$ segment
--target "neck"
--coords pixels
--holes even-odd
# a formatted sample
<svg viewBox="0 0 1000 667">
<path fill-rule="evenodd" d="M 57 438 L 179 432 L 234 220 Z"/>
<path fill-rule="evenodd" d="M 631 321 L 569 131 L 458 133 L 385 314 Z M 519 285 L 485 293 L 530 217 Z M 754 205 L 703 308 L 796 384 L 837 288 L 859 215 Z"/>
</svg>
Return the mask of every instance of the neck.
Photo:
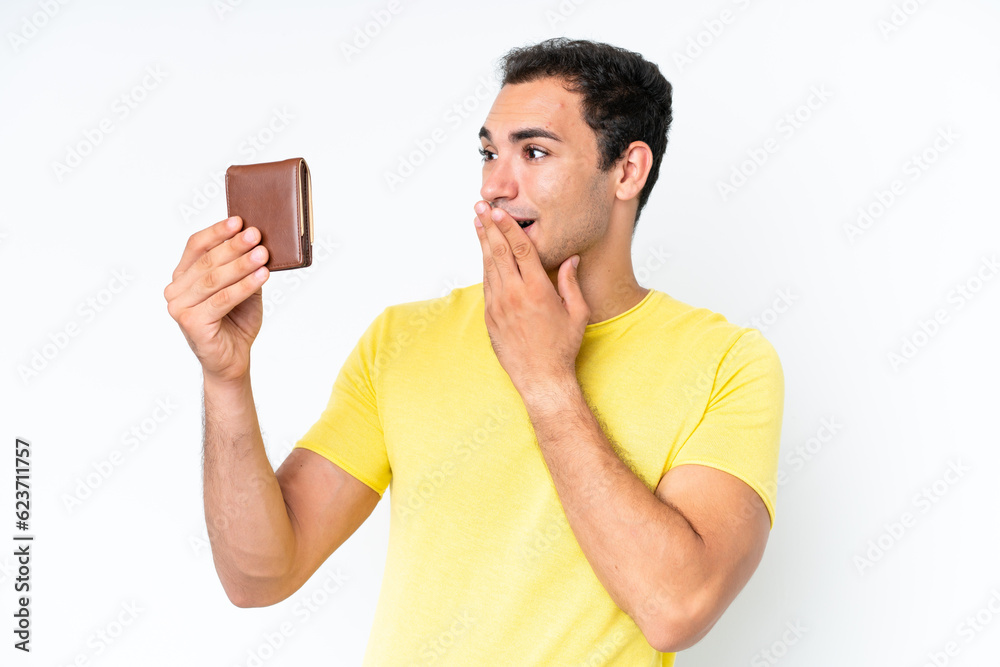
<svg viewBox="0 0 1000 667">
<path fill-rule="evenodd" d="M 601 248 L 593 247 L 580 253 L 580 262 L 577 270 L 581 292 L 591 311 L 588 324 L 598 323 L 612 318 L 632 308 L 644 298 L 650 289 L 640 286 L 635 278 L 631 261 L 630 247 L 626 245 L 626 251 L 611 256 L 610 252 L 600 253 Z M 558 269 L 547 273 L 558 293 Z"/>
<path fill-rule="evenodd" d="M 632 274 L 625 279 L 608 282 L 599 276 L 580 277 L 581 290 L 591 311 L 591 315 L 588 324 L 592 324 L 608 320 L 629 310 L 641 301 L 650 290 L 638 284 Z"/>
</svg>

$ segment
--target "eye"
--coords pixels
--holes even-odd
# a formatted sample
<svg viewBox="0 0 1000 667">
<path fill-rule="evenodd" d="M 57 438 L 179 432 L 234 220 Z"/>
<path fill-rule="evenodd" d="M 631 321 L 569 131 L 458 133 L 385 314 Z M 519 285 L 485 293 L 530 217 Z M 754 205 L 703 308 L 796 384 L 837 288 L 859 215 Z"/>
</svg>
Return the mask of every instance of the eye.
<svg viewBox="0 0 1000 667">
<path fill-rule="evenodd" d="M 525 152 L 529 154 L 536 152 L 541 153 L 542 156 L 549 155 L 544 150 L 534 146 L 529 146 L 525 148 Z M 533 158 L 529 157 L 529 159 L 537 160 L 541 158 Z"/>
<path fill-rule="evenodd" d="M 494 158 L 489 158 L 490 155 L 495 155 L 495 154 L 481 147 L 480 146 L 479 152 L 482 157 L 482 160 L 484 163 L 492 160 Z"/>
</svg>

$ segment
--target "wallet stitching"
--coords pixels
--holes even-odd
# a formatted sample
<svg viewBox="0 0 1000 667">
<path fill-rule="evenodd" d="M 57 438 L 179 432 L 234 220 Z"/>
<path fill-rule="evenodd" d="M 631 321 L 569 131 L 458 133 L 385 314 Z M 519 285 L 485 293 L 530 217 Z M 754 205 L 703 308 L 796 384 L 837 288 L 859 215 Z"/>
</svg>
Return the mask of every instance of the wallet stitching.
<svg viewBox="0 0 1000 667">
<path fill-rule="evenodd" d="M 305 193 L 306 201 L 302 202 L 302 238 L 299 239 L 299 245 L 302 255 L 302 261 L 303 267 L 312 265 L 312 243 L 309 242 L 312 235 L 312 219 L 310 216 L 310 204 L 312 200 L 312 184 L 309 178 L 309 167 L 303 159 L 299 166 L 299 176 L 302 180 L 302 189 Z"/>
</svg>

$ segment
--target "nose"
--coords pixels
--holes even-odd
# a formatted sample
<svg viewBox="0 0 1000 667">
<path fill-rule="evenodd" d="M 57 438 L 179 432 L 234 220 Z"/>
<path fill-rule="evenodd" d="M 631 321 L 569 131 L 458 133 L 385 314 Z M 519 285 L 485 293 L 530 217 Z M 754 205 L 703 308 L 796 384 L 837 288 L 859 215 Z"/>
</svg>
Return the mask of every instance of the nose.
<svg viewBox="0 0 1000 667">
<path fill-rule="evenodd" d="M 518 192 L 516 174 L 511 162 L 498 155 L 495 159 L 485 164 L 483 170 L 483 182 L 480 193 L 482 198 L 491 204 L 500 199 L 510 200 L 515 198 Z"/>
</svg>

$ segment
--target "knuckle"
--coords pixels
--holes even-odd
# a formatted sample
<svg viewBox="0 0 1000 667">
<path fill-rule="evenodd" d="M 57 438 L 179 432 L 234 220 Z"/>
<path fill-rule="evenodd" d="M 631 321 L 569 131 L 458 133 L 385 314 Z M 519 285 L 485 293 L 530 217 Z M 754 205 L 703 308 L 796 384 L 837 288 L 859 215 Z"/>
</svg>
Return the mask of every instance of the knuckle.
<svg viewBox="0 0 1000 667">
<path fill-rule="evenodd" d="M 200 232 L 196 232 L 189 237 L 186 243 L 185 248 L 185 252 L 195 252 L 199 251 L 201 245 L 200 241 L 201 237 Z"/>
<path fill-rule="evenodd" d="M 506 254 L 508 249 L 506 244 L 498 244 L 493 247 L 491 251 L 493 256 L 498 259 L 503 258 Z"/>
<path fill-rule="evenodd" d="M 209 271 L 202 277 L 201 282 L 205 289 L 211 291 L 219 284 L 219 278 L 217 269 Z"/>
<path fill-rule="evenodd" d="M 179 308 L 176 304 L 176 301 L 168 301 L 167 310 L 170 317 L 176 321 L 179 321 L 179 314 L 180 316 Z"/>
<path fill-rule="evenodd" d="M 221 290 L 212 295 L 208 300 L 209 304 L 214 307 L 221 308 L 228 306 L 231 300 L 231 295 L 229 289 Z"/>
<path fill-rule="evenodd" d="M 190 331 L 193 324 L 192 319 L 194 316 L 192 310 L 183 310 L 174 318 L 183 330 Z"/>
<path fill-rule="evenodd" d="M 213 260 L 210 253 L 206 252 L 206 253 L 201 254 L 195 263 L 196 268 L 203 271 L 209 270 L 213 264 Z"/>
<path fill-rule="evenodd" d="M 531 250 L 527 242 L 520 241 L 516 241 L 512 248 L 512 251 L 514 256 L 520 259 L 525 258 L 530 254 Z"/>
</svg>

